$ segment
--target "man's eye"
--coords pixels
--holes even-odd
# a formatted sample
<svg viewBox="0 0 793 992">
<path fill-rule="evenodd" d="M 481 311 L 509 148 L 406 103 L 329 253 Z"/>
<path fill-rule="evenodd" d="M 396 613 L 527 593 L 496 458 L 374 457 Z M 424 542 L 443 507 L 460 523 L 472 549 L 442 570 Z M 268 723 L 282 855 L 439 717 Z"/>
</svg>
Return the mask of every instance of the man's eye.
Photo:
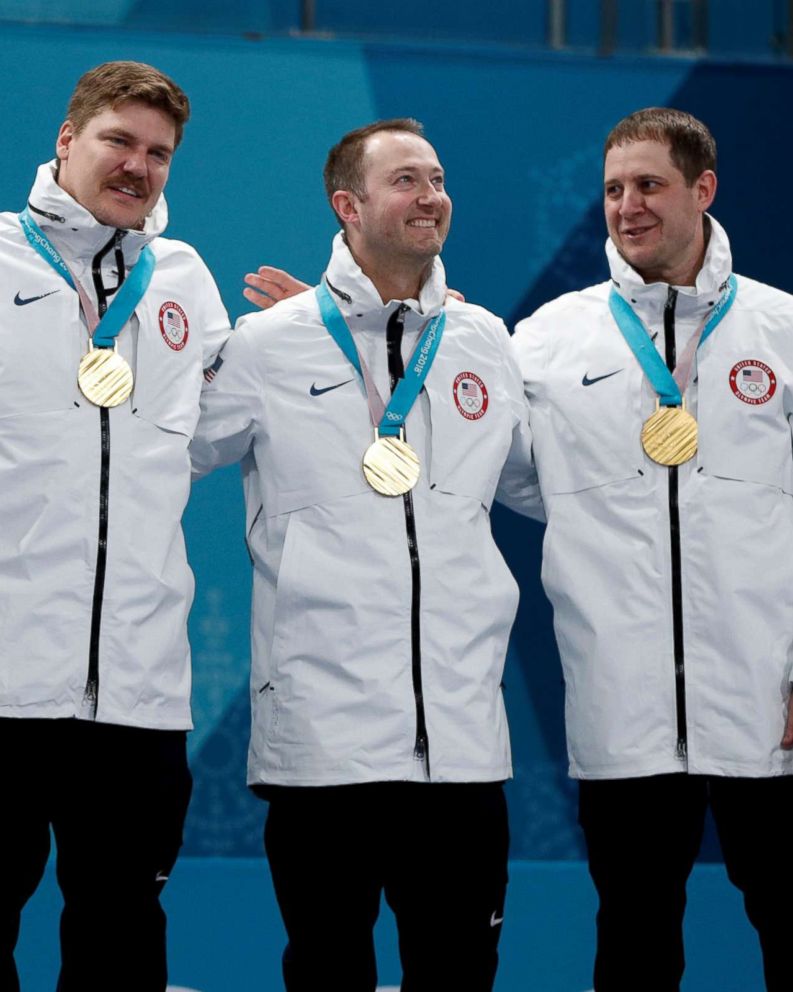
<svg viewBox="0 0 793 992">
<path fill-rule="evenodd" d="M 610 198 L 614 198 L 620 195 L 621 191 L 620 187 L 614 185 L 605 187 L 605 195 Z"/>
<path fill-rule="evenodd" d="M 445 186 L 445 179 L 442 175 L 437 177 L 433 178 L 432 182 L 435 187 L 441 189 Z"/>
</svg>

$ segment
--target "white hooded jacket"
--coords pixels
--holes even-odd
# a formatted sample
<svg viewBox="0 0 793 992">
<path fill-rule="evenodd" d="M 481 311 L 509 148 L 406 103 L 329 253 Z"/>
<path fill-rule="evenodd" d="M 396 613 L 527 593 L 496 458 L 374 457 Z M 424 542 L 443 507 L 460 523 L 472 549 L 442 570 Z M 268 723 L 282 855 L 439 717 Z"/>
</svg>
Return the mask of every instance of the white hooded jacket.
<svg viewBox="0 0 793 992">
<path fill-rule="evenodd" d="M 611 282 L 560 297 L 517 326 L 514 342 L 530 404 L 536 464 L 548 522 L 544 545 L 543 583 L 554 608 L 555 627 L 566 679 L 566 716 L 571 775 L 581 778 L 619 778 L 681 771 L 728 776 L 769 776 L 793 772 L 793 754 L 781 750 L 793 662 L 793 297 L 747 278 L 738 277 L 737 299 L 727 315 L 701 347 L 684 400 L 699 423 L 699 450 L 692 460 L 673 470 L 657 464 L 644 453 L 640 441 L 641 424 L 654 412 L 656 397 L 607 308 Z M 663 358 L 674 341 L 677 356 L 720 295 L 731 272 L 730 247 L 723 229 L 710 218 L 710 237 L 704 264 L 694 288 L 645 283 L 608 242 L 607 248 L 613 284 L 645 324 Z"/>
<path fill-rule="evenodd" d="M 228 319 L 211 276 L 191 246 L 158 237 L 168 218 L 162 197 L 141 231 L 118 231 L 100 224 L 54 181 L 54 162 L 41 166 L 29 199 L 30 213 L 96 303 L 112 301 L 120 265 L 129 270 L 145 244 L 150 244 L 157 262 L 149 288 L 117 339 L 119 351 L 131 364 L 136 381 L 131 399 L 104 413 L 82 396 L 76 374 L 89 340 L 76 292 L 29 246 L 15 213 L 0 214 L 0 515 L 4 523 L 0 531 L 0 717 L 78 717 L 138 727 L 181 729 L 190 728 L 190 680 L 186 620 L 193 592 L 180 523 L 190 486 L 188 445 L 198 418 L 202 374 L 228 335 Z"/>
<path fill-rule="evenodd" d="M 311 786 L 393 780 L 449 782 L 502 780 L 510 776 L 510 753 L 501 681 L 508 638 L 519 598 L 516 586 L 492 538 L 488 511 L 501 478 L 517 492 L 531 491 L 525 400 L 503 323 L 479 307 L 449 301 L 444 335 L 423 389 L 406 420 L 406 437 L 421 459 L 421 476 L 409 500 L 374 493 L 364 478 L 360 459 L 374 437 L 363 383 L 321 322 L 314 290 L 242 320 L 221 355 L 222 363 L 203 396 L 201 422 L 190 452 L 199 472 L 243 458 L 250 552 L 254 565 L 250 783 Z M 404 320 L 401 354 L 406 365 L 421 328 L 444 305 L 445 275 L 438 259 L 417 300 L 384 304 L 338 234 L 327 273 L 328 283 L 384 400 L 390 396 L 387 343 Z"/>
</svg>

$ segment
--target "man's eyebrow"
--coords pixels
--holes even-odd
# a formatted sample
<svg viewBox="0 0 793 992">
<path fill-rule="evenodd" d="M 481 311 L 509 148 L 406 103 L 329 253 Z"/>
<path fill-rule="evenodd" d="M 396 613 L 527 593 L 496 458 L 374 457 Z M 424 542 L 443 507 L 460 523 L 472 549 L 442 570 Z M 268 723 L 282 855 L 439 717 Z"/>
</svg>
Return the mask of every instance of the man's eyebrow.
<svg viewBox="0 0 793 992">
<path fill-rule="evenodd" d="M 413 165 L 404 165 L 391 169 L 387 174 L 387 178 L 390 178 L 399 174 L 410 173 L 415 173 L 422 170 L 423 166 Z M 430 171 L 434 173 L 445 174 L 443 169 L 440 165 L 431 167 Z"/>
<path fill-rule="evenodd" d="M 655 173 L 648 172 L 629 176 L 628 178 L 636 181 L 651 180 L 662 182 L 668 182 L 668 179 Z M 623 183 L 623 179 L 618 177 L 606 177 L 604 180 L 604 186 Z"/>
<path fill-rule="evenodd" d="M 115 136 L 124 138 L 133 141 L 137 140 L 136 135 L 130 131 L 118 125 L 110 125 L 99 132 L 100 137 L 111 136 Z M 166 152 L 173 155 L 174 147 L 168 144 L 160 144 L 152 146 L 153 150 Z"/>
</svg>

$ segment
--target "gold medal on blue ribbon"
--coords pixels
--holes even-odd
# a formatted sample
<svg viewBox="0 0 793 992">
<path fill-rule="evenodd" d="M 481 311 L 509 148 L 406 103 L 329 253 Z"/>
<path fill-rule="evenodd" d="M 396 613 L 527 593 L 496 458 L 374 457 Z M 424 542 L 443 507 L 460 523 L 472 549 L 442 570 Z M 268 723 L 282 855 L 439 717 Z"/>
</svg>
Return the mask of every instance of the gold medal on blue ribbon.
<svg viewBox="0 0 793 992">
<path fill-rule="evenodd" d="M 693 458 L 697 451 L 698 427 L 697 422 L 693 416 L 687 412 L 684 403 L 678 407 L 657 405 L 655 413 L 644 423 L 641 434 L 642 447 L 649 458 L 659 464 L 666 466 L 673 466 L 682 464 Z"/>
<path fill-rule="evenodd" d="M 367 449 L 363 457 L 363 472 L 368 483 L 374 490 L 383 495 L 390 496 L 404 495 L 415 486 L 420 476 L 420 463 L 415 451 L 404 439 L 404 431 L 400 431 L 400 436 L 382 436 L 375 429 L 375 440 Z"/>
<path fill-rule="evenodd" d="M 118 353 L 117 348 L 94 348 L 89 340 L 89 350 L 80 362 L 78 373 L 78 385 L 84 396 L 93 404 L 100 407 L 114 407 L 126 401 L 131 394 L 134 383 L 133 373 L 127 361 Z"/>
</svg>

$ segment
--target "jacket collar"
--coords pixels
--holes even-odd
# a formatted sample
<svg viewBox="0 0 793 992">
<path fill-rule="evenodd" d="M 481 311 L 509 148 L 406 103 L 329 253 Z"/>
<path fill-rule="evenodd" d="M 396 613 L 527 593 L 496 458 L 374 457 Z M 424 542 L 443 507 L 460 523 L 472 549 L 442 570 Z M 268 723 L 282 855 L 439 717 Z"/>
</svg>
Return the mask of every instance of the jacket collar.
<svg viewBox="0 0 793 992">
<path fill-rule="evenodd" d="M 732 258 L 728 239 L 725 231 L 713 217 L 707 214 L 705 223 L 709 225 L 710 234 L 703 264 L 693 287 L 674 287 L 678 292 L 676 311 L 682 317 L 698 318 L 711 308 L 719 298 L 732 271 Z M 647 284 L 638 273 L 624 260 L 609 237 L 606 243 L 606 250 L 613 286 L 643 320 L 657 319 L 669 295 L 669 285 L 661 282 Z"/>
<path fill-rule="evenodd" d="M 99 223 L 93 215 L 55 182 L 55 160 L 40 166 L 28 200 L 33 218 L 42 230 L 67 257 L 76 260 L 90 260 L 107 244 L 116 233 L 116 229 Z M 167 225 L 168 213 L 165 198 L 161 195 L 153 210 L 146 219 L 143 231 L 123 230 L 122 248 L 126 264 L 130 266 L 134 265 L 143 247 L 160 235 Z"/>
<path fill-rule="evenodd" d="M 375 315 L 387 320 L 393 310 L 403 304 L 424 320 L 436 316 L 443 307 L 446 296 L 445 270 L 439 257 L 434 259 L 430 274 L 419 292 L 419 300 L 390 301 L 384 305 L 373 284 L 353 258 L 342 232 L 334 237 L 331 257 L 326 271 L 325 277 L 334 299 L 345 318 Z"/>
</svg>

